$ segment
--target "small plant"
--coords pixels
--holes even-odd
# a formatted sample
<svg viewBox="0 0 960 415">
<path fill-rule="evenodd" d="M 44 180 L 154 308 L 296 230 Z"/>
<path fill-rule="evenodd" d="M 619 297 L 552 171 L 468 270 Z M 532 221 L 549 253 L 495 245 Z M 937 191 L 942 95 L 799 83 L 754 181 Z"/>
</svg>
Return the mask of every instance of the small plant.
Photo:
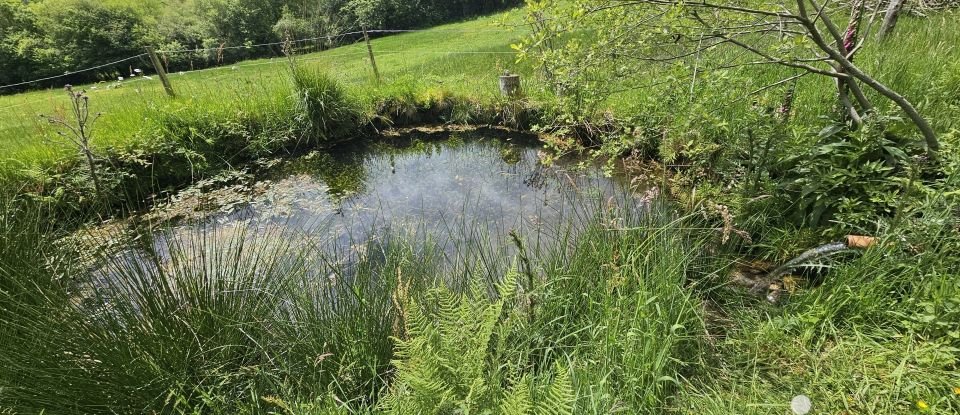
<svg viewBox="0 0 960 415">
<path fill-rule="evenodd" d="M 85 90 L 75 91 L 72 85 L 65 85 L 65 90 L 70 100 L 70 115 L 60 114 L 52 116 L 42 115 L 40 117 L 59 128 L 56 134 L 77 148 L 85 160 L 98 197 L 104 201 L 104 189 L 97 170 L 96 157 L 92 148 L 92 127 L 102 114 L 100 112 L 90 115 L 89 104 L 89 98 Z"/>
<path fill-rule="evenodd" d="M 429 291 L 422 301 L 404 301 L 405 331 L 409 339 L 397 339 L 396 378 L 380 405 L 391 414 L 463 413 L 489 413 L 490 408 L 497 408 L 496 413 L 511 414 L 572 414 L 575 393 L 568 368 L 558 363 L 547 383 L 533 379 L 528 374 L 519 377 L 517 367 L 512 366 L 506 338 L 521 324 L 520 308 L 516 307 L 519 274 L 511 270 L 498 286 L 500 298 L 494 301 L 487 300 L 484 289 L 476 282 L 467 295 L 458 295 L 443 287 Z"/>
<path fill-rule="evenodd" d="M 922 164 L 911 158 L 908 152 L 915 153 L 919 152 L 888 132 L 886 124 L 896 120 L 877 116 L 864 119 L 864 127 L 856 132 L 849 132 L 843 124 L 837 123 L 826 127 L 819 133 L 819 142 L 807 152 L 786 159 L 785 164 L 789 166 L 783 188 L 796 205 L 795 210 L 802 221 L 814 226 L 833 220 L 848 224 L 867 226 L 879 215 L 892 218 L 900 202 L 910 168 L 917 168 Z"/>
</svg>

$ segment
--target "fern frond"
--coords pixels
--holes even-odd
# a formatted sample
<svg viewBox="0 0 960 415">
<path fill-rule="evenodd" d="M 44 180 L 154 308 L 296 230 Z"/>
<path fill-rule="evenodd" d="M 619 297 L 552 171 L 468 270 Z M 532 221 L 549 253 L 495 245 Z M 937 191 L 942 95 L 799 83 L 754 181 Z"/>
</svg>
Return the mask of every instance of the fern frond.
<svg viewBox="0 0 960 415">
<path fill-rule="evenodd" d="M 529 376 L 525 376 L 516 382 L 501 401 L 498 409 L 498 413 L 504 415 L 529 415 L 533 408 Z"/>
<path fill-rule="evenodd" d="M 544 394 L 541 400 L 538 401 L 535 413 L 538 415 L 573 415 L 573 405 L 576 397 L 568 367 L 558 363 L 555 369 L 555 375 L 553 381 Z"/>
<path fill-rule="evenodd" d="M 410 300 L 405 306 L 407 339 L 397 339 L 394 365 L 396 369 L 396 376 L 388 394 L 381 400 L 381 407 L 389 413 L 399 414 L 416 413 L 476 413 L 500 408 L 502 413 L 515 414 L 531 414 L 534 407 L 531 379 L 526 377 L 515 383 L 509 391 L 504 392 L 503 363 L 498 360 L 506 347 L 505 339 L 513 329 L 516 319 L 504 317 L 505 302 L 516 294 L 518 287 L 518 273 L 510 272 L 498 287 L 500 296 L 496 301 L 489 301 L 489 291 L 479 284 L 474 284 L 466 295 L 459 295 L 444 287 L 428 292 L 421 301 Z M 551 410 L 544 414 L 563 414 L 564 397 L 573 394 L 568 375 L 564 372 L 544 394 L 548 398 L 542 406 Z"/>
<path fill-rule="evenodd" d="M 430 320 L 426 313 L 422 308 L 417 301 L 409 301 L 406 312 L 407 318 L 405 322 L 405 326 L 407 337 L 411 339 L 424 336 L 425 332 L 429 330 L 431 326 Z"/>
<path fill-rule="evenodd" d="M 517 294 L 519 288 L 518 283 L 519 283 L 520 275 L 517 269 L 517 264 L 515 260 L 513 264 L 508 270 L 503 279 L 498 283 L 496 287 L 498 295 L 501 301 L 508 304 L 514 300 Z"/>
</svg>

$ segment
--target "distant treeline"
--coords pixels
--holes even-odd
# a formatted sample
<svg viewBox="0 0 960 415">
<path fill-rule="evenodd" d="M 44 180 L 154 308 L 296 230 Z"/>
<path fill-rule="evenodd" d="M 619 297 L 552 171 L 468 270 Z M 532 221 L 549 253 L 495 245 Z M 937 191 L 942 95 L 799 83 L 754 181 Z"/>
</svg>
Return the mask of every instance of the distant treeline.
<svg viewBox="0 0 960 415">
<path fill-rule="evenodd" d="M 245 48 L 240 46 L 278 42 L 288 38 L 298 39 L 330 36 L 364 27 L 371 29 L 412 29 L 460 19 L 522 4 L 524 0 L 137 0 L 0 0 L 0 86 L 46 77 L 104 64 L 142 53 L 145 46 L 153 46 L 160 50 L 181 50 L 206 49 L 192 52 L 165 54 L 164 58 L 170 70 L 196 69 L 248 58 L 277 55 L 281 47 L 257 47 Z M 133 61 L 18 88 L 22 89 L 110 79 L 126 75 L 131 66 L 144 66 L 146 61 Z M 330 46 L 325 39 L 308 46 L 315 47 Z M 13 92 L 8 88 L 0 93 Z"/>
</svg>

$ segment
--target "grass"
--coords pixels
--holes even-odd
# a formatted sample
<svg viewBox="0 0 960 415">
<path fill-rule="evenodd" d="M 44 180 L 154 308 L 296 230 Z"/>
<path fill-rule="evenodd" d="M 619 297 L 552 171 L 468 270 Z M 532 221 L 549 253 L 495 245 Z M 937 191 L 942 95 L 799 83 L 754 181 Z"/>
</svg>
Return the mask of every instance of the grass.
<svg viewBox="0 0 960 415">
<path fill-rule="evenodd" d="M 511 47 L 529 32 L 521 23 L 522 10 L 515 10 L 423 31 L 374 39 L 373 46 L 383 80 L 379 85 L 373 78 L 364 44 L 359 43 L 322 52 L 301 54 L 297 60 L 305 71 L 327 74 L 343 90 L 337 96 L 351 102 L 348 106 L 378 127 L 432 121 L 484 124 L 519 120 L 518 126 L 568 124 L 548 114 L 558 103 L 529 61 L 517 63 Z M 106 113 L 96 126 L 94 142 L 104 159 L 142 177 L 145 163 L 157 177 L 150 186 L 137 185 L 136 195 L 183 185 L 186 181 L 279 149 L 273 144 L 309 134 L 297 120 L 297 93 L 285 58 L 248 61 L 233 66 L 171 75 L 180 97 L 167 99 L 157 80 L 137 79 L 113 90 L 102 84 L 90 92 L 93 109 Z M 693 84 L 699 92 L 688 99 L 677 99 L 678 92 L 691 88 L 690 60 L 683 67 L 650 65 L 631 77 L 605 76 L 604 86 L 625 91 L 605 98 L 585 119 L 605 120 L 604 112 L 611 114 L 618 126 L 635 133 L 626 135 L 618 128 L 603 136 L 615 156 L 639 147 L 651 156 L 671 162 L 704 153 L 741 152 L 744 146 L 724 146 L 757 128 L 757 106 L 772 106 L 782 98 L 783 90 L 775 88 L 753 97 L 743 95 L 794 74 L 780 67 L 764 66 L 721 71 L 709 70 L 720 64 L 751 59 L 740 50 L 721 47 L 701 57 L 699 76 Z M 960 54 L 955 13 L 945 12 L 922 19 L 905 17 L 895 38 L 881 45 L 870 43 L 857 57 L 864 70 L 912 99 L 942 137 L 957 128 L 960 88 Z M 0 175 L 44 190 L 63 183 L 74 168 L 74 155 L 36 115 L 60 112 L 65 98 L 58 89 L 0 97 Z M 808 76 L 800 80 L 793 122 L 780 139 L 791 146 L 808 146 L 817 132 L 832 121 L 823 119 L 833 112 L 832 80 Z M 528 100 L 517 107 L 499 97 L 497 78 L 505 68 L 523 74 Z M 900 114 L 889 103 L 878 98 L 882 114 Z M 537 119 L 524 114 L 532 106 L 548 110 Z M 908 136 L 917 135 L 905 123 L 895 128 Z M 349 122 L 342 130 L 356 128 Z M 774 149 L 772 157 L 784 156 Z M 722 161 L 742 156 L 716 158 Z"/>
<path fill-rule="evenodd" d="M 322 52 L 301 55 L 298 59 L 304 67 L 327 72 L 346 87 L 348 93 L 359 98 L 367 111 L 374 111 L 373 103 L 380 97 L 400 94 L 411 91 L 427 95 L 432 91 L 478 97 L 492 97 L 498 94 L 497 78 L 503 68 L 514 68 L 514 58 L 509 45 L 524 33 L 525 29 L 497 25 L 502 20 L 512 21 L 510 13 L 437 27 L 428 31 L 397 35 L 372 40 L 384 84 L 379 87 L 375 84 L 364 44 L 360 43 Z M 217 113 L 248 109 L 253 112 L 260 103 L 291 94 L 286 58 L 279 57 L 245 62 L 227 67 L 169 75 L 180 97 L 173 100 L 167 99 L 158 80 L 137 79 L 127 82 L 120 88 L 110 89 L 102 84 L 95 90 L 89 90 L 94 109 L 106 113 L 96 129 L 100 148 L 141 144 L 150 138 L 149 127 L 156 122 L 158 113 L 194 110 Z M 64 100 L 59 90 L 47 90 L 0 97 L 0 149 L 6 166 L 50 164 L 66 151 L 44 139 L 50 133 L 36 115 L 55 112 Z"/>
<path fill-rule="evenodd" d="M 740 309 L 733 315 L 737 328 L 718 343 L 719 366 L 701 379 L 693 379 L 680 395 L 677 406 L 684 411 L 714 414 L 729 413 L 757 414 L 781 413 L 793 395 L 804 394 L 811 397 L 816 413 L 927 413 L 950 414 L 960 412 L 960 398 L 954 388 L 960 381 L 957 375 L 957 341 L 921 329 L 909 322 L 918 312 L 906 298 L 922 298 L 928 284 L 937 284 L 942 277 L 923 266 L 904 268 L 900 250 L 878 249 L 829 273 L 830 280 L 820 287 L 797 296 L 785 310 L 772 313 L 758 310 Z"/>
<path fill-rule="evenodd" d="M 526 63 L 517 65 L 510 46 L 527 34 L 528 29 L 520 24 L 520 9 L 464 22 L 440 26 L 429 30 L 374 39 L 372 43 L 384 82 L 378 87 L 374 81 L 364 45 L 360 43 L 316 53 L 303 54 L 299 59 L 305 66 L 327 72 L 346 87 L 349 94 L 360 99 L 367 111 L 372 111 L 378 100 L 410 93 L 425 95 L 444 94 L 493 100 L 498 94 L 497 78 L 505 68 L 525 74 L 530 85 L 526 88 L 540 100 L 547 97 L 539 93 L 539 79 Z M 144 128 L 154 119 L 158 109 L 196 107 L 213 110 L 243 106 L 245 102 L 290 93 L 285 59 L 279 57 L 245 62 L 232 66 L 170 75 L 180 97 L 174 100 L 166 99 L 158 80 L 134 79 L 113 90 L 102 84 L 90 92 L 97 108 L 106 114 L 98 129 L 101 147 L 132 145 L 146 138 Z M 956 14 L 947 12 L 923 19 L 905 18 L 895 40 L 882 44 L 869 43 L 857 58 L 865 70 L 914 101 L 941 132 L 954 128 L 958 104 L 955 99 L 960 88 L 957 78 L 960 36 L 950 28 L 956 23 Z M 42 138 L 50 133 L 36 115 L 56 112 L 65 100 L 58 89 L 0 96 L 0 146 L 7 163 L 47 163 L 63 151 Z M 797 96 L 798 124 L 813 124 L 832 104 L 830 80 L 805 77 L 798 89 L 806 92 Z M 613 96 L 601 106 L 621 115 L 635 115 L 642 106 L 663 96 L 665 88 L 674 88 L 674 84 L 636 88 L 627 83 L 627 91 Z M 791 72 L 772 67 L 745 70 L 735 75 L 743 90 L 759 88 L 777 81 Z M 743 55 L 742 51 L 722 48 L 703 58 L 702 67 L 711 68 L 711 62 L 728 62 Z M 703 82 L 709 88 L 712 75 L 708 69 Z M 662 68 L 653 67 L 650 74 L 664 73 Z M 741 106 L 733 105 L 726 111 L 742 111 Z"/>
<path fill-rule="evenodd" d="M 66 99 L 56 90 L 0 97 L 0 177 L 16 186 L 0 193 L 0 413 L 10 407 L 18 413 L 402 413 L 410 402 L 441 402 L 444 408 L 498 411 L 549 404 L 572 413 L 788 413 L 789 400 L 800 393 L 812 397 L 815 413 L 960 413 L 960 301 L 956 199 L 947 192 L 920 191 L 901 218 L 872 218 L 879 245 L 810 279 L 780 307 L 763 304 L 725 285 L 725 271 L 742 253 L 722 244 L 712 222 L 674 214 L 672 208 L 657 203 L 651 213 L 610 210 L 596 217 L 568 217 L 572 230 L 552 246 L 520 247 L 485 242 L 462 247 L 456 263 L 445 265 L 428 240 L 397 233 L 367 247 L 364 255 L 328 251 L 305 236 L 212 227 L 196 235 L 160 234 L 152 255 L 99 257 L 107 274 L 94 274 L 83 266 L 85 254 L 62 249 L 57 243 L 66 217 L 52 196 L 69 187 L 69 150 L 44 141 L 51 134 L 34 115 L 52 112 Z M 510 47 L 525 31 L 495 26 L 494 22 L 517 22 L 517 11 L 373 41 L 384 83 L 376 85 L 362 44 L 298 56 L 299 67 L 291 72 L 285 59 L 250 61 L 232 67 L 172 75 L 180 97 L 168 100 L 155 80 L 129 82 L 120 88 L 91 90 L 93 106 L 107 112 L 96 131 L 99 148 L 119 172 L 116 182 L 146 180 L 140 190 L 177 184 L 266 155 L 295 151 L 299 145 L 322 146 L 386 124 L 432 120 L 482 123 L 504 116 L 498 96 L 496 79 L 505 67 L 524 74 L 532 102 L 547 107 L 556 104 L 527 63 L 514 65 Z M 789 75 L 785 70 L 763 67 L 724 72 L 703 71 L 692 99 L 685 71 L 650 67 L 650 77 L 675 77 L 662 85 L 616 94 L 600 104 L 618 122 L 684 138 L 677 149 L 659 145 L 659 157 L 692 145 L 727 147 L 750 125 L 756 104 L 743 94 Z M 913 100 L 944 137 L 957 128 L 960 108 L 960 40 L 955 13 L 945 12 L 925 19 L 905 18 L 891 42 L 866 48 L 857 58 L 866 70 Z M 827 80 L 803 78 L 791 130 L 770 132 L 787 153 L 812 140 L 831 112 L 833 89 Z M 786 212 L 761 205 L 736 223 L 758 223 L 771 258 L 787 255 L 798 237 L 771 242 L 770 234 L 804 233 L 804 242 L 823 239 L 814 229 L 765 229 L 770 221 Z M 956 189 L 955 166 L 946 158 L 944 188 Z M 737 57 L 729 48 L 704 57 L 706 64 Z M 756 96 L 758 107 L 774 101 L 782 90 Z M 479 342 L 465 328 L 488 334 Z M 411 314 L 431 323 L 408 324 Z M 627 151 L 639 143 L 621 137 Z"/>
<path fill-rule="evenodd" d="M 601 209 L 596 216 L 566 216 L 555 243 L 522 247 L 480 239 L 462 247 L 454 263 L 446 263 L 427 237 L 391 232 L 356 253 L 332 250 L 304 234 L 210 226 L 194 233 L 170 232 L 146 240 L 144 254 L 100 256 L 101 273 L 77 266 L 80 253 L 50 249 L 46 255 L 31 254 L 36 246 L 55 246 L 40 211 L 26 209 L 23 201 L 2 200 L 6 221 L 2 222 L 0 313 L 0 407 L 29 413 L 407 413 L 402 408 L 557 408 L 574 413 L 784 413 L 793 395 L 810 395 L 817 413 L 955 413 L 960 407 L 956 327 L 960 294 L 950 280 L 958 259 L 944 253 L 960 247 L 960 238 L 941 228 L 913 228 L 893 234 L 865 254 L 833 268 L 821 285 L 804 287 L 782 309 L 744 299 L 715 278 L 732 258 L 718 245 L 719 233 L 704 233 L 702 219 L 676 216 L 671 205 L 658 200 L 648 210 Z M 937 241 L 918 255 L 900 247 L 928 240 Z M 489 340 L 475 343 L 473 334 L 488 329 Z"/>
<path fill-rule="evenodd" d="M 321 408 L 366 411 L 377 405 L 381 395 L 394 393 L 389 386 L 395 370 L 390 361 L 414 354 L 395 355 L 395 339 L 415 335 L 416 331 L 404 331 L 401 316 L 411 316 L 413 302 L 428 300 L 430 287 L 488 287 L 502 283 L 516 262 L 507 252 L 480 239 L 464 249 L 454 263 L 444 265 L 427 236 L 421 239 L 399 234 L 382 236 L 355 255 L 311 243 L 310 234 L 292 235 L 231 227 L 158 235 L 143 253 L 100 257 L 103 266 L 98 273 L 71 266 L 78 258 L 67 254 L 51 264 L 70 271 L 66 279 L 48 271 L 42 258 L 15 270 L 0 269 L 5 279 L 26 287 L 40 279 L 57 282 L 40 290 L 48 296 L 39 302 L 28 302 L 15 295 L 3 295 L 0 307 L 5 335 L 1 341 L 0 404 L 23 413 L 83 412 L 262 413 L 283 405 L 305 408 L 303 414 Z M 681 222 L 659 207 L 645 216 L 611 210 L 595 218 L 571 217 L 556 245 L 535 247 L 523 278 L 507 279 L 519 292 L 504 308 L 509 315 L 497 339 L 514 375 L 546 384 L 558 364 L 571 389 L 556 398 L 582 410 L 605 412 L 617 407 L 650 412 L 667 402 L 682 369 L 698 355 L 699 312 L 691 292 L 683 288 L 700 258 L 697 240 L 678 230 Z M 492 302 L 482 288 L 471 297 L 451 296 L 449 301 Z M 630 228 L 608 229 L 613 218 L 613 214 Z M 19 254 L 6 248 L 2 264 Z M 34 242 L 25 238 L 9 238 L 11 244 Z M 459 354 L 460 342 L 444 353 Z M 432 399 L 427 388 L 416 399 Z M 477 353 L 487 354 L 487 345 L 479 343 Z M 408 380 L 417 383 L 416 371 Z"/>
<path fill-rule="evenodd" d="M 414 254 L 402 246 L 380 247 L 383 257 L 361 258 L 356 270 L 332 265 L 336 258 L 319 256 L 318 248 L 289 245 L 293 239 L 277 233 L 248 233 L 243 229 L 213 229 L 193 235 L 165 236 L 155 257 L 116 256 L 107 258 L 101 274 L 80 271 L 42 291 L 50 296 L 40 303 L 27 303 L 17 296 L 2 297 L 4 366 L 0 379 L 0 406 L 26 413 L 116 413 L 167 411 L 175 413 L 206 413 L 217 408 L 222 413 L 262 413 L 270 396 L 290 396 L 305 400 L 329 392 L 348 399 L 368 399 L 367 393 L 378 389 L 391 355 L 391 291 L 384 278 L 401 269 L 409 275 L 431 278 L 430 257 L 419 250 L 420 263 L 408 259 Z M 5 281 L 29 283 L 50 277 L 39 263 L 33 271 L 4 273 Z"/>
</svg>

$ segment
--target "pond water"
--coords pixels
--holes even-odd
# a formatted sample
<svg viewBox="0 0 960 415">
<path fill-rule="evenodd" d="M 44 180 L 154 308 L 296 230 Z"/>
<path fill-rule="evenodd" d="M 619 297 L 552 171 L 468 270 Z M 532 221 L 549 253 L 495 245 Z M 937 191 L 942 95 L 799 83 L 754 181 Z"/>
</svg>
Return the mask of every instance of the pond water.
<svg viewBox="0 0 960 415">
<path fill-rule="evenodd" d="M 175 227 L 174 234 L 208 228 L 212 222 L 218 226 L 262 230 L 281 228 L 287 232 L 342 247 L 362 243 L 370 238 L 392 232 L 429 236 L 448 249 L 469 239 L 484 238 L 499 242 L 513 229 L 529 237 L 549 237 L 559 231 L 558 225 L 574 217 L 593 214 L 597 209 L 620 200 L 625 191 L 617 180 L 605 177 L 597 165 L 566 160 L 555 161 L 548 166 L 541 162 L 539 145 L 529 137 L 494 131 L 409 135 L 341 148 L 329 153 L 314 153 L 272 168 L 255 186 L 256 192 L 241 202 L 234 201 L 206 216 L 205 220 Z"/>
<path fill-rule="evenodd" d="M 510 234 L 514 230 L 533 251 L 551 244 L 558 236 L 602 210 L 626 207 L 637 209 L 643 207 L 619 179 L 606 177 L 597 165 L 564 158 L 545 165 L 541 160 L 543 153 L 536 139 L 500 131 L 472 132 L 416 133 L 343 147 L 330 152 L 319 152 L 277 163 L 255 177 L 249 176 L 243 185 L 213 185 L 185 192 L 200 197 L 184 197 L 157 212 L 182 212 L 168 217 L 181 217 L 177 224 L 168 220 L 159 231 L 151 231 L 148 238 L 139 238 L 135 250 L 127 243 L 118 243 L 119 251 L 107 256 L 114 260 L 144 262 L 143 254 L 169 259 L 171 247 L 208 241 L 207 234 L 228 237 L 239 234 L 246 238 L 262 235 L 280 235 L 293 245 L 320 247 L 339 261 L 346 261 L 379 240 L 400 234 L 408 241 L 428 242 L 448 257 L 459 255 L 467 245 L 491 247 L 512 252 Z"/>
</svg>

